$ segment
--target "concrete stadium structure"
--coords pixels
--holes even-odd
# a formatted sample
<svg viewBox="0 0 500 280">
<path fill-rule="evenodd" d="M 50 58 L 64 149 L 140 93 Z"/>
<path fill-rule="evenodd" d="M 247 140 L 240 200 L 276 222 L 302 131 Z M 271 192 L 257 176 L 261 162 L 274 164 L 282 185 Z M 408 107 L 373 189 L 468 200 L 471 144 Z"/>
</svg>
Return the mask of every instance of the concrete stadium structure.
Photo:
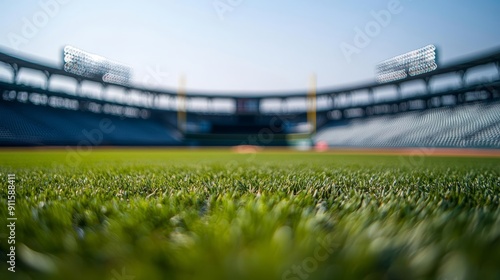
<svg viewBox="0 0 500 280">
<path fill-rule="evenodd" d="M 86 78 L 66 72 L 61 68 L 34 60 L 17 57 L 0 50 L 0 145 L 10 146 L 57 145 L 78 145 L 85 142 L 94 145 L 214 146 L 243 144 L 281 146 L 290 145 L 307 146 L 322 140 L 333 146 L 366 147 L 404 147 L 408 146 L 475 147 L 500 148 L 500 49 L 441 66 L 432 72 L 384 83 L 369 82 L 349 87 L 317 90 L 313 89 L 309 92 L 260 93 L 237 93 L 231 94 L 186 92 L 181 88 L 177 91 L 110 83 L 99 79 Z M 22 78 L 24 71 L 37 78 Z"/>
</svg>

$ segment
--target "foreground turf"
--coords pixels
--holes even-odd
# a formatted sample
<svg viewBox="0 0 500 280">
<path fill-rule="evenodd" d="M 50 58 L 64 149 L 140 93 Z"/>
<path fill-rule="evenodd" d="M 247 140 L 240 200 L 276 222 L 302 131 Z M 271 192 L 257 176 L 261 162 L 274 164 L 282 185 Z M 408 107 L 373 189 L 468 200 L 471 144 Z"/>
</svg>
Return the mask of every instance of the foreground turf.
<svg viewBox="0 0 500 280">
<path fill-rule="evenodd" d="M 236 154 L 226 151 L 117 150 L 113 151 L 94 150 L 80 155 L 70 151 L 0 151 L 0 215 L 8 225 L 7 174 L 16 174 L 15 230 L 16 262 L 15 273 L 8 272 L 9 232 L 5 225 L 1 226 L 1 279 L 337 279 L 412 279 L 429 278 L 452 279 L 500 279 L 500 245 L 500 160 L 492 158 L 455 158 L 387 156 L 365 156 L 305 153 L 267 152 L 252 155 Z"/>
</svg>

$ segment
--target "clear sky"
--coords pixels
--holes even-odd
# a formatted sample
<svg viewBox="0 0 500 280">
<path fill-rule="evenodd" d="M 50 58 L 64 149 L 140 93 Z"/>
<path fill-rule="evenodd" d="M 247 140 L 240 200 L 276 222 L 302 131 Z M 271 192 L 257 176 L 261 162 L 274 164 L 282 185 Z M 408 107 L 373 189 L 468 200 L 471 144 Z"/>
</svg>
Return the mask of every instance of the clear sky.
<svg viewBox="0 0 500 280">
<path fill-rule="evenodd" d="M 134 83 L 147 83 L 168 88 L 177 88 L 179 75 L 186 74 L 188 90 L 236 92 L 278 92 L 307 89 L 310 73 L 317 73 L 319 89 L 374 80 L 376 63 L 394 56 L 430 44 L 438 45 L 441 65 L 467 55 L 500 46 L 500 1 L 496 0 L 348 0 L 196 0 L 106 1 L 48 0 L 32 1 L 0 0 L 0 48 L 22 56 L 35 56 L 56 65 L 62 65 L 62 49 L 64 45 L 71 45 L 129 65 L 134 69 Z"/>
</svg>

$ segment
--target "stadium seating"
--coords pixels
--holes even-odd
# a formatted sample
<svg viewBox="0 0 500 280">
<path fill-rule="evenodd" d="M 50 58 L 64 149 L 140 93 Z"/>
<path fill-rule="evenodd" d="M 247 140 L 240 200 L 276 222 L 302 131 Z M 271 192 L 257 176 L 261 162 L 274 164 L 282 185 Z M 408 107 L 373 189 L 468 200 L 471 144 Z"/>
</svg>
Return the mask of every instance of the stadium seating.
<svg viewBox="0 0 500 280">
<path fill-rule="evenodd" d="M 453 107 L 448 107 L 419 111 L 412 111 L 393 115 L 375 116 L 367 118 L 347 120 L 332 124 L 320 129 L 314 141 L 326 141 L 330 146 L 337 147 L 462 147 L 489 148 L 500 148 L 500 102 L 485 103 L 481 102 Z"/>
<path fill-rule="evenodd" d="M 412 147 L 462 147 L 485 148 L 500 148 L 500 101 L 488 103 L 484 102 L 474 103 L 452 107 L 447 107 L 379 116 L 338 121 L 333 121 L 320 129 L 315 137 L 314 142 L 325 141 L 332 147 L 365 147 L 369 148 Z M 104 133 L 99 145 L 170 145 L 185 145 L 181 134 L 174 128 L 167 125 L 164 121 L 155 118 L 145 119 L 122 118 L 79 111 L 74 111 L 14 102 L 0 102 L 0 146 L 77 145 L 87 139 L 83 131 L 90 131 L 99 127 L 100 121 L 104 118 L 110 119 L 115 128 L 111 133 Z"/>
<path fill-rule="evenodd" d="M 170 127 L 158 119 L 140 119 L 124 118 L 79 111 L 74 111 L 14 102 L 0 102 L 0 145 L 16 146 L 51 145 L 78 145 L 82 141 L 89 140 L 84 131 L 89 132 L 99 128 L 100 122 L 105 118 L 110 119 L 114 129 L 110 132 L 102 132 L 102 139 L 98 139 L 98 145 L 181 145 L 182 137 L 175 129 Z"/>
</svg>

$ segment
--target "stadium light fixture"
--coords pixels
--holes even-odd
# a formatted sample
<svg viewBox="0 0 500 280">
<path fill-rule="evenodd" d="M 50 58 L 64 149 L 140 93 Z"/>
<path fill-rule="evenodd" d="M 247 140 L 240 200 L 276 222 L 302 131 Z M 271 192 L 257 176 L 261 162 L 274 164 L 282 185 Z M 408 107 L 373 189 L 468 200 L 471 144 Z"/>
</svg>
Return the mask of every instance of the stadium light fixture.
<svg viewBox="0 0 500 280">
<path fill-rule="evenodd" d="M 106 82 L 118 84 L 128 84 L 131 77 L 131 69 L 124 65 L 110 60 L 104 57 L 95 54 L 89 53 L 71 46 L 65 46 L 63 50 L 63 69 L 67 72 L 89 78 L 98 79 Z"/>
<path fill-rule="evenodd" d="M 377 73 L 377 80 L 379 83 L 383 83 L 403 79 L 409 76 L 415 76 L 429 72 L 437 69 L 437 48 L 433 45 L 429 45 L 422 48 L 397 56 L 379 63 L 376 67 Z"/>
</svg>

